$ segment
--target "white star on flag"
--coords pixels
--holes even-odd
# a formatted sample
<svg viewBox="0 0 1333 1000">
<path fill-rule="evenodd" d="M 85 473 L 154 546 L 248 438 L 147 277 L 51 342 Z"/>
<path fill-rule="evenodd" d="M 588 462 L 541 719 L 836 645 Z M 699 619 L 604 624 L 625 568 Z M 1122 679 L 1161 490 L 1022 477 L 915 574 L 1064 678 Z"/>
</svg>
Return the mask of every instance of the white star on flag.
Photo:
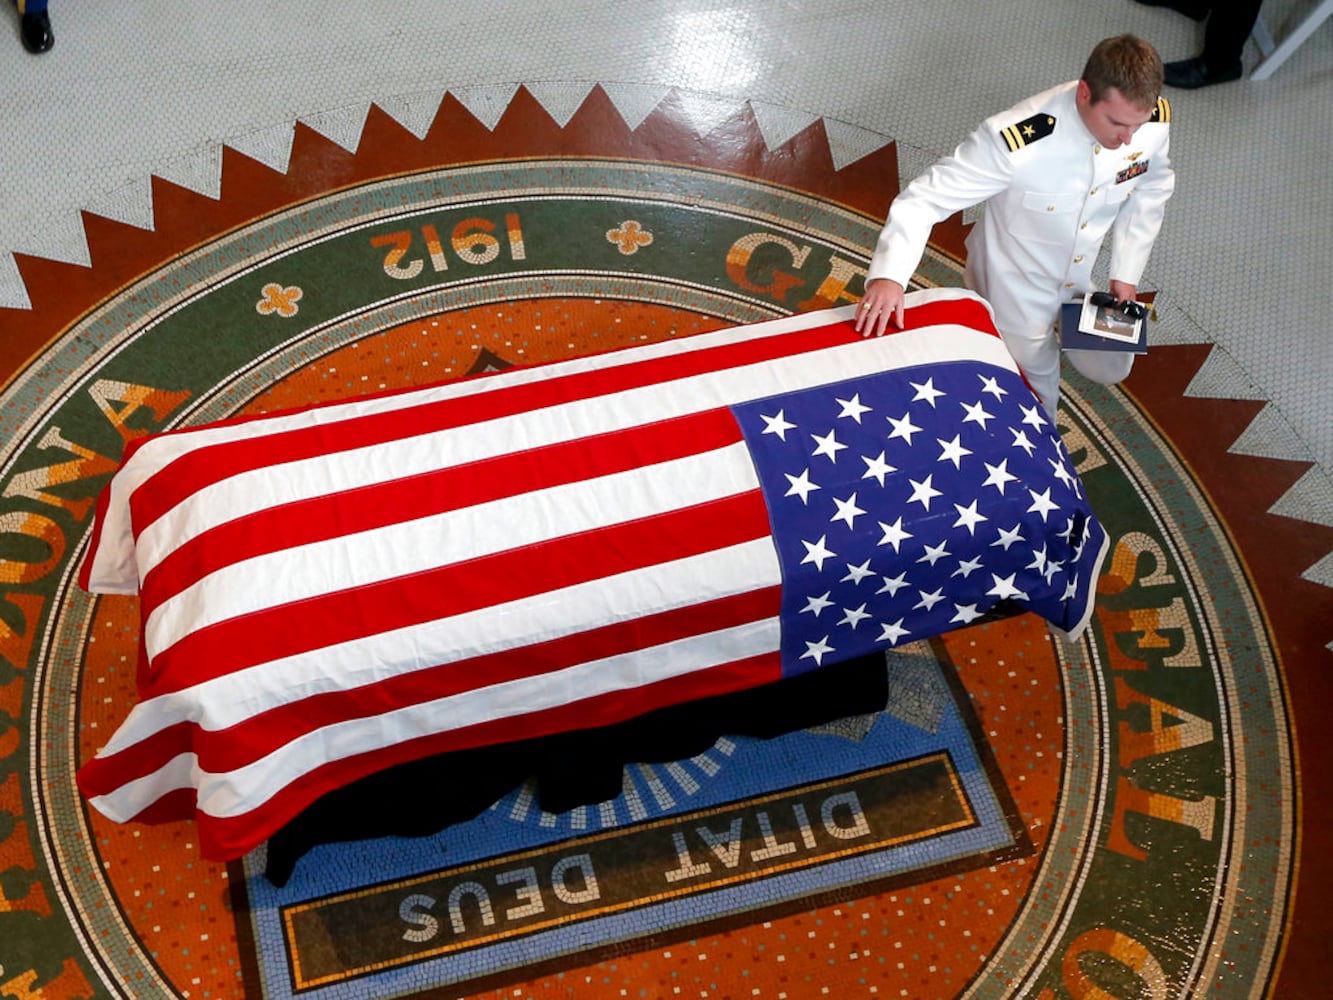
<svg viewBox="0 0 1333 1000">
<path fill-rule="evenodd" d="M 1040 403 L 1029 407 L 1019 405 L 1023 415 L 1022 424 L 1033 426 L 1034 429 L 1039 431 L 1043 427 L 1047 425 L 1048 421 L 1043 415 Z"/>
<path fill-rule="evenodd" d="M 1006 484 L 1017 480 L 1016 476 L 1011 475 L 1007 470 L 1008 459 L 1003 459 L 997 467 L 982 461 L 988 473 L 987 478 L 983 481 L 982 486 L 994 486 L 1003 496 Z"/>
<path fill-rule="evenodd" d="M 936 405 L 936 399 L 947 394 L 934 388 L 934 378 L 928 378 L 925 383 L 908 382 L 916 392 L 913 398 L 912 402 L 926 401 L 933 409 Z"/>
<path fill-rule="evenodd" d="M 914 606 L 914 610 L 923 608 L 928 611 L 933 609 L 934 605 L 945 599 L 941 588 L 929 593 L 919 590 L 920 601 Z"/>
<path fill-rule="evenodd" d="M 846 448 L 848 446 L 837 441 L 835 430 L 830 430 L 828 434 L 822 437 L 812 433 L 811 438 L 819 444 L 811 456 L 825 455 L 830 458 L 830 461 L 836 463 L 837 452 Z"/>
<path fill-rule="evenodd" d="M 1031 457 L 1035 446 L 1028 438 L 1025 431 L 1019 428 L 1011 428 L 1010 429 L 1014 439 L 1012 443 L 1013 446 L 1023 449 L 1028 456 Z"/>
<path fill-rule="evenodd" d="M 838 418 L 851 417 L 856 423 L 861 424 L 861 415 L 872 410 L 871 408 L 860 403 L 859 393 L 852 396 L 850 400 L 835 398 L 842 408 Z"/>
<path fill-rule="evenodd" d="M 1028 512 L 1034 512 L 1040 515 L 1044 524 L 1050 511 L 1059 510 L 1059 505 L 1051 499 L 1051 488 L 1049 487 L 1040 494 L 1029 488 L 1028 491 L 1033 501 L 1032 505 L 1028 508 Z"/>
<path fill-rule="evenodd" d="M 1052 459 L 1047 459 L 1052 468 L 1054 476 L 1058 479 L 1067 487 L 1075 490 L 1075 481 L 1065 463 Z"/>
<path fill-rule="evenodd" d="M 1081 557 L 1084 544 L 1086 540 L 1086 536 L 1082 536 L 1072 549 L 1072 557 L 1074 561 L 1078 561 Z"/>
<path fill-rule="evenodd" d="M 866 511 L 856 505 L 857 493 L 853 493 L 845 500 L 834 498 L 834 502 L 837 507 L 837 512 L 831 517 L 829 521 L 844 521 L 850 529 L 854 529 L 854 522 L 856 517 L 866 513 Z"/>
<path fill-rule="evenodd" d="M 975 535 L 976 525 L 989 520 L 986 516 L 979 513 L 977 509 L 978 500 L 973 500 L 967 507 L 954 503 L 955 508 L 958 514 L 958 519 L 954 522 L 953 527 L 966 527 L 970 535 Z"/>
<path fill-rule="evenodd" d="M 964 456 L 974 454 L 971 450 L 961 445 L 960 439 L 961 435 L 956 435 L 953 439 L 947 442 L 942 439 L 936 439 L 942 447 L 942 451 L 938 461 L 951 461 L 956 469 L 961 467 L 961 460 Z"/>
<path fill-rule="evenodd" d="M 983 403 L 979 400 L 974 404 L 961 404 L 967 412 L 967 416 L 963 418 L 963 423 L 972 422 L 976 422 L 984 431 L 988 420 L 995 419 L 993 415 L 984 409 Z"/>
<path fill-rule="evenodd" d="M 1044 573 L 1046 567 L 1047 557 L 1047 546 L 1043 544 L 1040 549 L 1033 552 L 1034 557 L 1032 562 L 1023 568 L 1028 569 L 1035 569 L 1040 573 Z"/>
<path fill-rule="evenodd" d="M 932 485 L 933 475 L 928 475 L 923 481 L 909 480 L 913 491 L 907 502 L 920 502 L 925 510 L 929 510 L 931 500 L 941 495 L 941 491 L 934 489 Z"/>
<path fill-rule="evenodd" d="M 940 559 L 949 555 L 947 548 L 947 540 L 934 547 L 927 545 L 924 550 L 925 554 L 916 561 L 919 563 L 927 562 L 933 566 Z"/>
<path fill-rule="evenodd" d="M 985 593 L 1001 600 L 1009 598 L 1026 599 L 1026 594 L 1014 586 L 1015 574 L 1011 574 L 1007 577 L 1002 579 L 996 574 L 992 573 L 993 587 Z"/>
<path fill-rule="evenodd" d="M 899 552 L 901 542 L 914 536 L 902 529 L 902 517 L 900 516 L 892 526 L 879 521 L 879 526 L 883 532 L 883 536 L 877 544 L 882 545 L 888 544 L 892 545 L 895 553 Z"/>
<path fill-rule="evenodd" d="M 847 564 L 848 573 L 838 581 L 841 582 L 851 582 L 855 585 L 859 585 L 862 580 L 870 576 L 874 575 L 870 569 L 870 560 L 868 559 L 858 566 L 851 564 Z"/>
<path fill-rule="evenodd" d="M 786 421 L 784 417 L 784 411 L 780 409 L 775 416 L 760 415 L 766 424 L 763 434 L 776 434 L 780 440 L 785 441 L 785 431 L 795 429 L 797 425 Z"/>
<path fill-rule="evenodd" d="M 886 641 L 896 646 L 899 639 L 906 635 L 910 634 L 910 630 L 902 627 L 904 619 L 900 617 L 897 621 L 891 624 L 881 624 L 882 631 L 877 641 Z"/>
<path fill-rule="evenodd" d="M 824 561 L 837 554 L 825 546 L 826 536 L 821 536 L 817 542 L 801 541 L 808 553 L 800 563 L 814 563 L 818 569 L 822 571 Z"/>
<path fill-rule="evenodd" d="M 978 557 L 970 560 L 961 560 L 958 567 L 950 576 L 961 576 L 965 579 L 969 577 L 971 573 L 983 567 L 982 559 Z"/>
<path fill-rule="evenodd" d="M 892 578 L 883 575 L 883 584 L 875 594 L 887 593 L 891 596 L 896 596 L 897 592 L 907 585 L 906 576 L 905 570 L 897 576 Z"/>
<path fill-rule="evenodd" d="M 871 617 L 865 610 L 866 604 L 864 603 L 855 609 L 843 609 L 844 613 L 843 618 L 836 624 L 843 625 L 849 625 L 854 631 L 861 620 Z"/>
<path fill-rule="evenodd" d="M 867 468 L 861 479 L 875 478 L 880 486 L 884 486 L 885 475 L 896 472 L 896 468 L 885 461 L 885 453 L 882 449 L 878 456 L 872 459 L 861 456 Z"/>
<path fill-rule="evenodd" d="M 889 434 L 889 438 L 903 438 L 910 446 L 912 443 L 912 435 L 923 430 L 911 422 L 910 414 L 905 414 L 900 418 L 887 418 L 893 429 Z"/>
<path fill-rule="evenodd" d="M 817 642 L 806 642 L 807 650 L 801 657 L 802 659 L 807 658 L 812 658 L 817 665 L 821 665 L 823 656 L 828 653 L 835 651 L 835 647 L 828 645 L 827 639 L 830 637 L 826 636 Z"/>
<path fill-rule="evenodd" d="M 833 604 L 830 598 L 831 591 L 827 591 L 821 596 L 813 596 L 807 597 L 807 603 L 805 607 L 801 609 L 801 613 L 811 612 L 817 619 L 822 611 Z"/>
<path fill-rule="evenodd" d="M 808 494 L 821 488 L 809 480 L 809 469 L 805 469 L 799 477 L 788 474 L 784 474 L 789 481 L 790 487 L 785 496 L 799 495 L 802 503 L 808 503 Z"/>
<path fill-rule="evenodd" d="M 996 378 L 982 375 L 978 373 L 983 385 L 982 392 L 994 395 L 997 400 L 1001 400 L 1004 395 L 1007 395 L 1007 390 L 1000 387 Z"/>
<path fill-rule="evenodd" d="M 966 625 L 983 616 L 983 612 L 977 610 L 977 604 L 962 605 L 956 604 L 954 605 L 956 613 L 950 620 L 951 623 L 956 622 Z"/>
</svg>

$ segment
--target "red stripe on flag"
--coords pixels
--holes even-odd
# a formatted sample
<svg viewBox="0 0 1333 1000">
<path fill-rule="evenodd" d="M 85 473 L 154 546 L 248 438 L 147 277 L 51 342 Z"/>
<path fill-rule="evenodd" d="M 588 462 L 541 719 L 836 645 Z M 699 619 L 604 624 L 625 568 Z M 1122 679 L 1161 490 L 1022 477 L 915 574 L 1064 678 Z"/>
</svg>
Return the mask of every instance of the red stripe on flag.
<svg viewBox="0 0 1333 1000">
<path fill-rule="evenodd" d="M 144 698 L 191 686 L 212 678 L 283 657 L 529 597 L 538 594 L 767 537 L 770 525 L 761 492 L 756 490 L 654 516 L 569 535 L 451 565 L 271 607 L 199 628 L 153 657 Z"/>
<path fill-rule="evenodd" d="M 915 306 L 904 311 L 904 331 L 918 329 L 936 325 L 950 324 L 966 326 L 987 334 L 998 336 L 989 308 L 980 300 L 971 298 L 944 299 Z"/>
<path fill-rule="evenodd" d="M 153 824 L 189 820 L 201 821 L 207 819 L 197 811 L 197 794 L 194 788 L 179 788 L 165 794 L 133 817 L 131 821 Z"/>
</svg>

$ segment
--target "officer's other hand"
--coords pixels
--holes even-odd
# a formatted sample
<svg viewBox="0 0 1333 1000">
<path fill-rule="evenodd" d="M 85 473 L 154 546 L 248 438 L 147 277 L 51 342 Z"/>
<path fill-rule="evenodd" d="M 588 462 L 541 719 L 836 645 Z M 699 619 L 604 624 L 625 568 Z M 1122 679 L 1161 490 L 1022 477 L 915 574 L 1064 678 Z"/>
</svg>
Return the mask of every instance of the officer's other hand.
<svg viewBox="0 0 1333 1000">
<path fill-rule="evenodd" d="M 1118 301 L 1125 302 L 1135 302 L 1137 290 L 1135 285 L 1121 281 L 1113 280 L 1109 282 L 1109 291 Z"/>
<path fill-rule="evenodd" d="M 867 283 L 865 294 L 856 314 L 855 330 L 865 336 L 880 336 L 887 332 L 890 323 L 899 330 L 904 327 L 904 287 L 892 279 L 876 278 Z"/>
</svg>

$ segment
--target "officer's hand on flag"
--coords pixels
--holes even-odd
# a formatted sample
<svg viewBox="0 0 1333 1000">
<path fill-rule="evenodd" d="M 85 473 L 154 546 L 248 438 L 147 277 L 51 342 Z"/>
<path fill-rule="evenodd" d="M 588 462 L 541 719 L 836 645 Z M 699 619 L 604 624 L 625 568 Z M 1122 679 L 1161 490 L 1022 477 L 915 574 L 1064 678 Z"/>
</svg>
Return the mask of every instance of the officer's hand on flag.
<svg viewBox="0 0 1333 1000">
<path fill-rule="evenodd" d="M 904 288 L 892 279 L 876 278 L 867 283 L 865 294 L 856 314 L 855 330 L 865 336 L 881 336 L 887 331 L 890 320 L 898 330 L 904 327 Z"/>
</svg>

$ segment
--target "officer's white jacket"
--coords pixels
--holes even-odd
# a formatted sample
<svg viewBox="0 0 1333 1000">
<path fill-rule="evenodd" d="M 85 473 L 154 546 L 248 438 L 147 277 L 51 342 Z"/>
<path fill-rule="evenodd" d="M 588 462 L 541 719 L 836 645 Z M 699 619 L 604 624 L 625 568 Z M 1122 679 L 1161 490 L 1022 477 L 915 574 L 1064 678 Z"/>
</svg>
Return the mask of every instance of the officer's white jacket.
<svg viewBox="0 0 1333 1000">
<path fill-rule="evenodd" d="M 984 215 L 968 236 L 968 284 L 991 302 L 999 328 L 1006 333 L 1031 335 L 1050 326 L 1062 303 L 1093 289 L 1091 274 L 1104 236 L 1114 226 L 1109 278 L 1138 285 L 1175 181 L 1168 157 L 1170 108 L 1160 99 L 1153 120 L 1141 126 L 1130 143 L 1115 150 L 1102 148 L 1080 119 L 1075 100 L 1077 82 L 1070 82 L 1035 96 L 983 123 L 955 152 L 918 177 L 893 202 L 870 265 L 867 278 L 891 278 L 905 288 L 923 253 L 932 226 L 955 212 L 988 200 Z"/>
</svg>

